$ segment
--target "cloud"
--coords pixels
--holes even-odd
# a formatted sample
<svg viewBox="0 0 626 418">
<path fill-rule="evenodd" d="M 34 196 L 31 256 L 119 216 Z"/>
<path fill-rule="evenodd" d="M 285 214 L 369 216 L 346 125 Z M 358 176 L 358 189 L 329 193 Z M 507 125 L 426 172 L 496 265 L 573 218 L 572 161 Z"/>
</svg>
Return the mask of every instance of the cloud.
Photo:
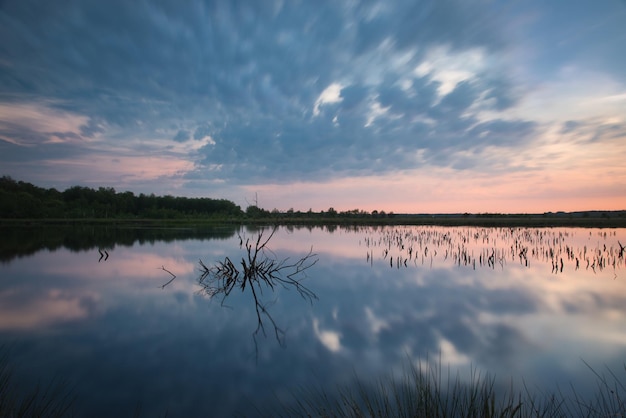
<svg viewBox="0 0 626 418">
<path fill-rule="evenodd" d="M 18 76 L 31 78 L 31 93 L 44 94 L 51 89 L 61 91 L 61 97 L 72 104 L 62 106 L 74 111 L 80 107 L 87 115 L 134 131 L 145 137 L 178 118 L 199 117 L 199 112 L 192 110 L 187 98 L 191 95 L 195 107 L 207 104 L 202 119 L 217 120 L 225 116 L 225 127 L 213 129 L 212 141 L 223 146 L 215 150 L 209 149 L 211 162 L 232 167 L 231 172 L 248 176 L 248 170 L 265 166 L 265 161 L 272 162 L 289 173 L 297 174 L 288 161 L 306 150 L 322 156 L 330 140 L 314 140 L 320 136 L 340 138 L 345 142 L 333 144 L 337 161 L 329 164 L 341 170 L 340 156 L 353 148 L 369 149 L 375 141 L 367 138 L 360 146 L 356 138 L 345 143 L 348 131 L 332 132 L 339 123 L 347 129 L 371 124 L 385 114 L 386 107 L 370 97 L 375 92 L 361 80 L 345 86 L 348 100 L 342 108 L 344 85 L 332 80 L 321 90 L 319 84 L 345 65 L 342 55 L 352 53 L 350 30 L 343 24 L 350 11 L 332 6 L 301 11 L 286 6 L 271 10 L 250 3 L 237 10 L 224 3 L 208 6 L 196 1 L 191 10 L 217 23 L 210 34 L 190 12 L 169 10 L 167 3 L 161 6 L 115 4 L 116 16 L 95 6 L 85 10 L 78 4 L 71 4 L 69 8 L 77 13 L 55 17 L 67 21 L 67 32 L 59 32 L 59 44 L 53 44 L 51 51 L 38 50 L 41 55 Z M 54 22 L 44 14 L 27 14 L 19 7 L 14 20 L 31 20 L 31 38 L 43 40 L 43 35 Z M 301 114 L 310 108 L 315 116 L 327 106 L 338 106 L 343 112 L 321 122 L 306 123 Z M 82 132 L 88 134 L 103 133 L 105 124 L 83 122 Z M 378 13 L 374 6 L 369 12 L 373 20 L 384 18 L 396 19 L 396 11 Z M 36 71 L 42 69 L 45 62 L 52 75 L 32 83 Z M 86 98 L 80 85 L 99 85 L 103 88 Z M 318 165 L 297 164 L 308 170 L 301 175 L 311 176 L 323 168 Z M 102 71 L 102 66 L 92 53 L 102 50 L 105 66 L 116 71 Z M 174 139 L 183 143 L 191 135 L 185 130 L 179 130 Z M 362 153 L 348 168 L 359 162 L 367 166 L 366 154 Z M 297 48 L 308 44 L 307 55 L 293 54 Z M 68 50 L 59 46 L 71 40 L 72 48 Z M 113 31 L 113 22 L 123 27 L 124 31 Z M 360 103 L 359 113 L 345 114 L 347 109 L 355 110 Z M 312 34 L 303 33 L 301 27 L 308 27 Z M 193 137 L 207 137 L 197 130 Z M 160 39 L 159 47 L 150 43 Z M 34 43 L 26 48 L 37 50 Z M 159 71 L 146 72 L 151 67 Z"/>
<path fill-rule="evenodd" d="M 205 124 L 197 127 L 193 135 L 193 139 L 197 141 L 202 141 L 210 143 L 211 145 L 215 145 L 215 142 L 211 136 L 212 130 L 211 126 L 209 124 Z"/>
<path fill-rule="evenodd" d="M 430 50 L 423 61 L 415 69 L 415 74 L 419 77 L 427 77 L 439 83 L 438 92 L 439 96 L 444 96 L 453 91 L 458 84 L 476 77 L 478 73 L 483 71 L 486 65 L 486 59 L 482 50 L 477 48 L 457 53 L 451 53 L 448 46 L 438 46 Z"/>
<path fill-rule="evenodd" d="M 340 95 L 342 87 L 340 83 L 332 83 L 320 94 L 315 103 L 313 110 L 313 115 L 315 116 L 319 115 L 321 106 L 327 104 L 332 104 L 341 102 L 343 100 Z"/>
<path fill-rule="evenodd" d="M 56 140 L 63 143 L 63 139 L 73 140 L 82 137 L 76 132 L 82 132 L 90 121 L 87 117 L 55 108 L 53 102 L 12 102 L 6 103 L 0 102 L 0 139 L 19 145 L 30 146 Z M 88 133 L 96 133 L 93 129 Z"/>
<path fill-rule="evenodd" d="M 185 142 L 191 139 L 190 134 L 187 130 L 180 129 L 182 130 L 179 130 L 173 139 L 176 142 Z"/>
<path fill-rule="evenodd" d="M 618 22 L 605 4 L 586 15 L 581 3 L 569 10 L 574 21 L 557 25 L 564 6 L 512 5 L 454 0 L 334 2 L 242 2 L 192 0 L 182 7 L 170 0 L 157 3 L 73 1 L 53 6 L 33 0 L 5 0 L 0 13 L 0 137 L 3 165 L 20 158 L 36 160 L 65 151 L 68 159 L 97 151 L 120 155 L 173 155 L 186 160 L 184 177 L 199 182 L 223 182 L 235 186 L 320 181 L 341 177 L 375 176 L 436 167 L 458 170 L 487 170 L 480 160 L 487 152 L 500 161 L 510 161 L 510 155 L 536 145 L 538 135 L 566 122 L 605 117 L 605 122 L 622 123 L 625 78 L 620 70 Z M 64 177 L 79 182 L 85 173 L 69 164 Z M 576 38 L 576 22 L 584 22 L 587 33 Z M 11 175 L 20 178 L 30 174 L 13 165 Z M 596 49 L 600 35 L 616 38 Z M 178 184 L 181 173 L 163 173 Z M 514 169 L 523 170 L 531 164 L 517 164 Z"/>
<path fill-rule="evenodd" d="M 319 320 L 315 317 L 313 320 L 313 326 L 314 332 L 316 337 L 323 346 L 332 352 L 337 352 L 341 350 L 341 334 L 337 332 L 333 331 L 324 330 L 320 330 L 319 324 Z"/>
</svg>

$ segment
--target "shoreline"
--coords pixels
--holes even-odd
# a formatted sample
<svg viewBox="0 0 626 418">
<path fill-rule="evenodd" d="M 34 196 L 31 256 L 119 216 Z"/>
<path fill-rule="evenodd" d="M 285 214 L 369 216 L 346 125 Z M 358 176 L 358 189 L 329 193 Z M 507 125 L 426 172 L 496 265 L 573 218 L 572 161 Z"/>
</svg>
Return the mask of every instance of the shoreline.
<svg viewBox="0 0 626 418">
<path fill-rule="evenodd" d="M 272 217 L 244 218 L 186 218 L 182 219 L 120 218 L 0 218 L 0 227 L 24 227 L 69 226 L 85 225 L 140 228 L 186 228 L 209 227 L 224 225 L 244 225 L 329 226 L 459 226 L 476 227 L 569 227 L 594 228 L 626 228 L 626 217 L 621 210 L 618 215 L 589 216 L 568 214 L 559 215 L 527 214 L 495 215 L 484 214 L 476 215 L 395 215 L 383 218 L 365 217 L 322 216 L 318 217 L 277 215 Z"/>
</svg>

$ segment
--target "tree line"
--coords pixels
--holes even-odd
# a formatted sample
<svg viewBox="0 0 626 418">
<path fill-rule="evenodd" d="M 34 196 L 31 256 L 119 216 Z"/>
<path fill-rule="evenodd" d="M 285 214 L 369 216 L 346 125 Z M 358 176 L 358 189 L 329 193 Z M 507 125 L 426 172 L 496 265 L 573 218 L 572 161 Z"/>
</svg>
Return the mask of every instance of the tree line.
<svg viewBox="0 0 626 418">
<path fill-rule="evenodd" d="M 73 186 L 63 191 L 52 188 L 46 189 L 27 182 L 15 180 L 7 175 L 0 179 L 0 218 L 5 219 L 200 219 L 212 218 L 221 219 L 312 220 L 319 219 L 374 219 L 389 218 L 394 216 L 392 212 L 376 211 L 368 212 L 357 209 L 345 211 L 338 211 L 331 207 L 326 211 L 314 212 L 310 209 L 305 212 L 292 209 L 282 212 L 276 209 L 270 211 L 251 204 L 244 210 L 233 202 L 225 199 L 176 197 L 169 195 L 161 196 L 141 194 L 137 195 L 130 191 L 118 192 L 113 187 L 101 187 L 97 189 L 81 186 Z"/>
<path fill-rule="evenodd" d="M 204 217 L 225 217 L 240 216 L 244 213 L 239 206 L 225 199 L 174 197 L 169 195 L 161 196 L 141 194 L 137 195 L 130 191 L 118 192 L 112 187 L 101 187 L 97 189 L 81 186 L 73 186 L 61 192 L 53 188 L 48 189 L 39 187 L 27 182 L 15 180 L 4 175 L 0 180 L 0 218 L 48 218 L 52 219 L 71 218 L 132 218 L 165 219 Z"/>
<path fill-rule="evenodd" d="M 0 219 L 81 219 L 160 220 L 177 219 L 204 220 L 293 224 L 368 224 L 449 225 L 514 226 L 574 226 L 623 227 L 626 222 L 626 210 L 611 211 L 551 212 L 539 214 L 503 214 L 495 213 L 473 214 L 468 213 L 446 214 L 400 214 L 374 210 L 370 212 L 358 209 L 338 211 L 332 207 L 318 212 L 289 209 L 285 211 L 263 209 L 252 203 L 244 211 L 233 202 L 225 199 L 199 198 L 147 195 L 143 193 L 136 195 L 131 191 L 117 192 L 113 187 L 100 187 L 96 189 L 80 186 L 73 186 L 61 192 L 53 188 L 47 189 L 22 181 L 15 180 L 8 176 L 2 176 L 0 180 Z"/>
</svg>

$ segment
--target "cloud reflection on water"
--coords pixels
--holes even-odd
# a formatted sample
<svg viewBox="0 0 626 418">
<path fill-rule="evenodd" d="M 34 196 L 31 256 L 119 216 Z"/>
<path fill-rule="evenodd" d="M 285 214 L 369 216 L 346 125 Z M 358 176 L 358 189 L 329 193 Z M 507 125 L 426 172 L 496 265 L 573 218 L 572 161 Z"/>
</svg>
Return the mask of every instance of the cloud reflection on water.
<svg viewBox="0 0 626 418">
<path fill-rule="evenodd" d="M 452 265 L 436 258 L 432 268 L 428 262 L 397 268 L 381 262 L 382 255 L 370 267 L 365 259 L 361 236 L 355 232 L 352 247 L 346 246 L 346 233 L 335 242 L 336 253 L 328 253 L 321 264 L 329 269 L 321 272 L 316 283 L 321 304 L 334 307 L 334 315 L 326 306 L 327 317 L 320 320 L 342 337 L 342 348 L 361 369 L 388 370 L 391 364 L 400 364 L 406 356 L 417 357 L 441 353 L 443 363 L 468 367 L 472 364 L 503 376 L 524 376 L 526 381 L 545 382 L 559 381 L 585 372 L 580 359 L 619 366 L 626 350 L 621 326 L 626 320 L 626 293 L 623 263 L 595 272 L 584 267 L 576 270 L 571 262 L 562 274 L 554 274 L 550 261 L 541 258 L 533 259 L 529 269 L 513 258 L 492 269 Z M 617 247 L 617 240 L 624 242 L 624 230 L 610 230 L 607 239 L 605 230 L 543 230 L 549 234 L 564 235 L 562 247 L 586 248 L 591 253 L 595 247 Z M 361 248 L 361 263 L 356 266 L 351 261 L 357 254 L 354 248 Z M 385 358 L 378 364 L 371 361 L 371 352 L 381 353 L 374 358 Z M 342 279 L 338 282 L 331 271 L 339 271 Z M 544 367 L 544 360 L 549 358 L 553 367 Z"/>
<path fill-rule="evenodd" d="M 98 263 L 97 252 L 76 253 L 65 250 L 43 252 L 2 265 L 0 288 L 0 334 L 2 342 L 18 337 L 25 347 L 21 354 L 41 371 L 62 371 L 81 382 L 84 409 L 108 400 L 110 414 L 115 412 L 114 406 L 159 399 L 146 410 L 158 413 L 168 408 L 185 413 L 193 405 L 203 405 L 199 409 L 226 414 L 241 403 L 235 393 L 260 403 L 275 396 L 288 398 L 288 388 L 320 384 L 326 387 L 351 381 L 356 371 L 361 378 L 375 377 L 392 370 L 401 374 L 403 363 L 441 357 L 441 363 L 466 370 L 472 365 L 506 379 L 511 376 L 533 383 L 563 381 L 587 376 L 581 358 L 592 364 L 620 365 L 626 353 L 626 340 L 622 331 L 626 316 L 626 291 L 625 268 L 601 271 L 567 268 L 563 274 L 552 274 L 549 261 L 533 260 L 529 269 L 512 259 L 494 268 L 456 265 L 439 250 L 432 264 L 426 261 L 390 268 L 378 247 L 374 263 L 368 263 L 363 238 L 373 230 L 326 232 L 320 229 L 280 230 L 270 245 L 277 259 L 302 257 L 313 246 L 320 259 L 305 282 L 320 298 L 311 305 L 284 288 L 272 295 L 271 313 L 287 334 L 284 350 L 270 338 L 260 340 L 258 360 L 254 356 L 252 334 L 257 323 L 250 294 L 235 291 L 223 307 L 197 294 L 198 258 L 209 264 L 227 255 L 239 259 L 238 239 L 142 244 L 112 250 L 109 261 Z M 619 240 L 626 242 L 625 229 L 605 238 L 581 228 L 567 237 L 568 244 L 593 248 Z M 178 277 L 163 290 L 160 286 L 170 277 L 159 267 L 164 266 Z M 42 351 L 54 353 L 41 358 Z M 465 227 L 462 234 L 475 232 Z"/>
</svg>

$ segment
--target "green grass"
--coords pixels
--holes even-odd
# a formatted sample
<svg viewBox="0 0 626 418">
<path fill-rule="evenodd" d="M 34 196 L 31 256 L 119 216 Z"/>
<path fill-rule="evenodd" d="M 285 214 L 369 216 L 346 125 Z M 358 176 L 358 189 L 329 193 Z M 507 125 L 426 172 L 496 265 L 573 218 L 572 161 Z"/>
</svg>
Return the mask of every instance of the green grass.
<svg viewBox="0 0 626 418">
<path fill-rule="evenodd" d="M 9 359 L 9 350 L 0 346 L 0 417 L 23 418 L 37 417 L 58 418 L 72 416 L 71 410 L 74 399 L 72 393 L 67 384 L 61 381 L 52 381 L 46 385 L 38 384 L 32 388 L 24 389 L 16 386 L 15 381 Z"/>
<path fill-rule="evenodd" d="M 390 417 L 411 418 L 416 417 L 503 418 L 538 417 L 542 418 L 563 417 L 626 417 L 626 388 L 621 377 L 608 368 L 601 374 L 585 363 L 597 385 L 595 395 L 588 399 L 578 394 L 572 385 L 566 392 L 558 388 L 553 392 L 532 393 L 524 383 L 519 390 L 514 388 L 512 383 L 506 388 L 496 387 L 495 378 L 488 374 L 482 374 L 472 367 L 468 381 L 463 381 L 458 374 L 442 367 L 440 363 L 433 366 L 421 366 L 422 362 L 405 368 L 403 375 L 398 377 L 391 375 L 367 383 L 355 377 L 355 384 L 336 388 L 330 391 L 324 388 L 304 387 L 292 393 L 292 399 L 279 401 L 279 407 L 268 412 L 259 410 L 253 416 L 284 417 Z M 23 389 L 15 387 L 7 350 L 0 346 L 0 417 L 64 417 L 73 416 L 72 406 L 74 398 L 66 383 L 53 381 L 49 385 Z M 122 416 L 133 416 L 133 411 L 118 411 Z M 134 416 L 142 415 L 139 409 L 134 411 Z"/>
<path fill-rule="evenodd" d="M 496 389 L 495 378 L 487 374 L 483 375 L 475 369 L 471 370 L 469 382 L 462 382 L 458 374 L 452 375 L 449 369 L 444 373 L 440 364 L 427 369 L 414 365 L 407 367 L 400 379 L 390 375 L 369 384 L 357 379 L 355 385 L 340 387 L 331 393 L 323 388 L 303 388 L 292 394 L 293 400 L 282 403 L 277 411 L 259 411 L 259 415 L 277 417 L 460 417 L 472 418 L 495 417 L 507 418 L 522 417 L 626 417 L 626 387 L 616 374 L 608 369 L 606 375 L 597 372 L 588 366 L 597 383 L 596 395 L 590 399 L 584 398 L 572 387 L 566 392 L 558 389 L 553 393 L 533 393 L 524 383 L 518 391 L 511 385 L 506 389 Z"/>
<path fill-rule="evenodd" d="M 93 218 L 10 218 L 0 216 L 0 226 L 91 225 L 98 225 L 126 227 L 194 227 L 224 225 L 291 225 L 314 226 L 350 226 L 413 225 L 503 227 L 592 227 L 605 228 L 626 227 L 626 210 L 619 211 L 600 211 L 535 214 L 436 214 L 428 215 L 420 214 L 396 214 L 383 216 L 343 214 L 330 215 L 323 213 L 267 213 L 257 216 L 240 215 L 186 216 L 175 218 L 126 217 L 122 216 L 110 218 L 97 217 Z"/>
</svg>

